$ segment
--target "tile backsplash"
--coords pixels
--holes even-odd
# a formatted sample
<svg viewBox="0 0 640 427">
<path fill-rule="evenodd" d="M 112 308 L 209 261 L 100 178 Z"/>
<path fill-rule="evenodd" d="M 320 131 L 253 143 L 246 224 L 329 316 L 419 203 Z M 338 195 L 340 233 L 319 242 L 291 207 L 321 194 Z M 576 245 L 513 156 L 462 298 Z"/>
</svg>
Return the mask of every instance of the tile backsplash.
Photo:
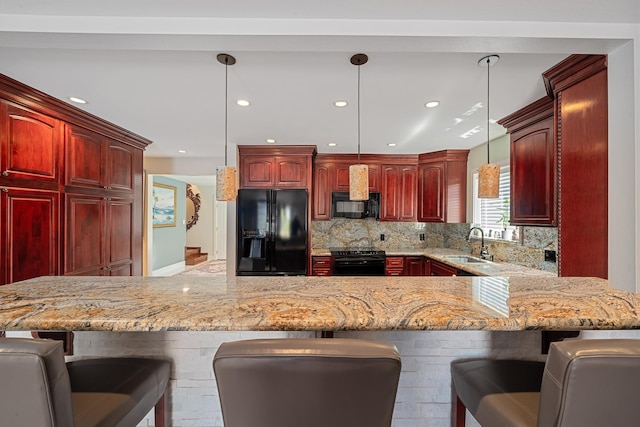
<svg viewBox="0 0 640 427">
<path fill-rule="evenodd" d="M 312 238 L 312 248 L 317 249 L 327 248 L 370 247 L 386 250 L 411 250 L 429 248 L 449 248 L 479 254 L 480 238 L 472 239 L 471 243 L 465 241 L 472 224 L 458 224 L 403 222 L 386 222 L 373 219 L 338 219 L 328 221 L 313 221 L 311 226 Z M 544 250 L 557 250 L 557 228 L 549 227 L 520 227 L 517 241 L 485 238 L 489 252 L 497 262 L 507 262 L 541 270 L 557 272 L 557 263 L 544 261 Z M 424 240 L 419 239 L 424 233 Z M 384 234 L 384 241 L 380 238 Z"/>
</svg>

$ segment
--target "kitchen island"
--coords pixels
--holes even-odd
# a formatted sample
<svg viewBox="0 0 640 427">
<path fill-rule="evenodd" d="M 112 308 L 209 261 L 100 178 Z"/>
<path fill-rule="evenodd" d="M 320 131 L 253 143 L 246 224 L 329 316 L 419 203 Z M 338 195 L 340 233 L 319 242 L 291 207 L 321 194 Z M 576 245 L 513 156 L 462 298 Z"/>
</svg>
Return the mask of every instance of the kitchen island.
<svg viewBox="0 0 640 427">
<path fill-rule="evenodd" d="M 398 330 L 488 330 L 511 331 L 535 329 L 619 329 L 640 328 L 638 295 L 610 288 L 606 280 L 592 278 L 525 277 L 326 277 L 291 276 L 287 277 L 175 277 L 43 277 L 0 287 L 0 330 L 146 331 L 323 331 Z"/>
<path fill-rule="evenodd" d="M 528 277 L 290 277 L 176 277 L 44 277 L 0 287 L 0 330 L 23 331 L 38 329 L 75 331 L 75 357 L 136 355 L 167 358 L 173 361 L 170 410 L 174 426 L 223 426 L 211 364 L 215 352 L 221 342 L 260 337 L 313 337 L 326 330 L 335 331 L 335 337 L 367 338 L 395 343 L 402 357 L 403 366 L 394 414 L 393 427 L 449 427 L 450 392 L 449 362 L 466 357 L 513 357 L 543 360 L 545 356 L 540 353 L 541 330 L 577 329 L 590 336 L 640 336 L 639 300 L 637 295 L 610 288 L 606 280 L 586 278 Z"/>
</svg>

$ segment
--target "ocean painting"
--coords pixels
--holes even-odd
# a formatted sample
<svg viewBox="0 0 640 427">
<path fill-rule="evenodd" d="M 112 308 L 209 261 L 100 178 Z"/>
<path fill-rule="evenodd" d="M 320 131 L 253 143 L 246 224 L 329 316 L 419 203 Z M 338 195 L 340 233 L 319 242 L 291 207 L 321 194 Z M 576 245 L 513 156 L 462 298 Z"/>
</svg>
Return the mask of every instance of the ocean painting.
<svg viewBox="0 0 640 427">
<path fill-rule="evenodd" d="M 176 225 L 175 207 L 176 193 L 176 187 L 157 183 L 153 183 L 153 196 L 152 217 L 153 227 L 175 227 Z"/>
</svg>

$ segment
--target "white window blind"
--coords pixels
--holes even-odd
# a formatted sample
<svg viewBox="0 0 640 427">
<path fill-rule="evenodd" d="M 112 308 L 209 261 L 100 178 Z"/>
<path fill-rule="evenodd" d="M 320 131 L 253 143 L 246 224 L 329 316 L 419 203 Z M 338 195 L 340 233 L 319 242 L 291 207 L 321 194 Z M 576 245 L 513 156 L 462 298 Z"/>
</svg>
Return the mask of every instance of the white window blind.
<svg viewBox="0 0 640 427">
<path fill-rule="evenodd" d="M 502 234 L 504 227 L 502 220 L 505 213 L 507 220 L 507 233 L 509 240 L 515 227 L 511 226 L 508 221 L 510 209 L 510 170 L 509 165 L 500 167 L 499 197 L 495 199 L 481 199 L 477 197 L 478 177 L 478 172 L 474 173 L 473 180 L 473 192 L 474 198 L 473 219 L 474 225 L 484 229 L 485 237 L 502 238 Z"/>
</svg>

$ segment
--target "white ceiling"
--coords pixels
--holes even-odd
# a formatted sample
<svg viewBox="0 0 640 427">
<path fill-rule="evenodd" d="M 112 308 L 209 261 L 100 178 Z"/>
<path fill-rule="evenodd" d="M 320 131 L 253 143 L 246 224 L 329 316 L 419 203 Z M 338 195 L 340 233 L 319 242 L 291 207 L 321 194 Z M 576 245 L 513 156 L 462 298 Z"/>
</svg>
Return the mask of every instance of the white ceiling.
<svg viewBox="0 0 640 427">
<path fill-rule="evenodd" d="M 634 0 L 497 1 L 458 0 L 429 2 L 419 0 L 365 1 L 237 0 L 233 2 L 149 0 L 130 1 L 44 0 L 0 3 L 0 72 L 64 100 L 73 95 L 89 100 L 84 109 L 154 141 L 145 154 L 151 157 L 178 157 L 177 149 L 187 149 L 186 157 L 222 157 L 224 144 L 224 66 L 217 62 L 216 54 L 223 52 L 235 55 L 238 64 L 229 67 L 228 144 L 265 144 L 265 138 L 275 138 L 278 144 L 315 144 L 320 152 L 355 152 L 357 141 L 357 68 L 348 62 L 353 53 L 367 52 L 370 61 L 361 67 L 361 143 L 363 153 L 417 153 L 449 148 L 471 148 L 486 141 L 487 70 L 476 65 L 485 54 L 500 54 L 500 62 L 491 69 L 490 118 L 498 119 L 545 95 L 541 73 L 572 53 L 607 53 L 624 43 L 624 37 L 599 37 L 600 28 L 639 28 L 640 2 Z M 586 32 L 589 22 L 593 37 L 566 37 L 566 29 Z M 496 124 L 490 126 L 491 140 L 505 132 Z M 425 109 L 424 102 L 436 99 L 442 103 L 437 109 Z M 351 104 L 341 110 L 331 105 L 338 98 Z M 244 109 L 234 104 L 241 97 L 253 103 Z M 479 132 L 467 139 L 459 136 L 473 128 Z"/>
</svg>

